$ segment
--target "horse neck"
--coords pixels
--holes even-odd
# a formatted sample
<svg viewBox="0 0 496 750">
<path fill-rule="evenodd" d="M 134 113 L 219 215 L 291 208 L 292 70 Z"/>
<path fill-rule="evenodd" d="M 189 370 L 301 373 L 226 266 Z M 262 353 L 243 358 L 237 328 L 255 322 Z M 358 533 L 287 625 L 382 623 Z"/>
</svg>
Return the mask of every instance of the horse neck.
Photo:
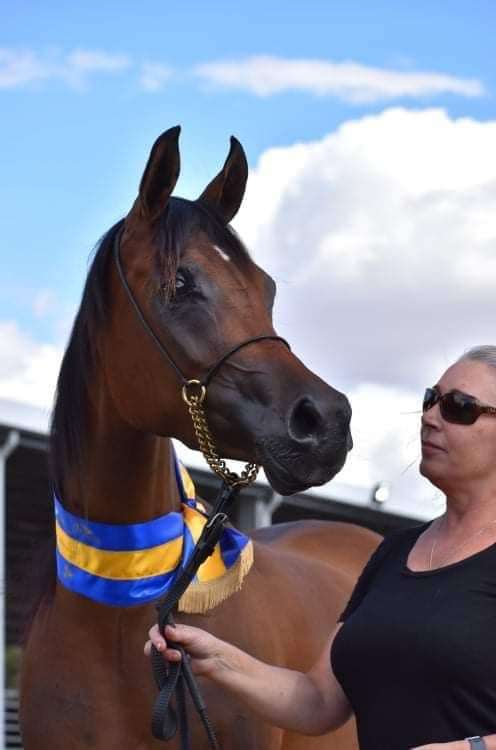
<svg viewBox="0 0 496 750">
<path fill-rule="evenodd" d="M 78 469 L 70 472 L 64 484 L 64 505 L 79 516 L 108 523 L 139 523 L 180 508 L 180 497 L 176 479 L 174 449 L 170 439 L 156 436 L 136 429 L 121 418 L 103 386 L 97 404 L 89 404 L 88 425 L 81 465 Z"/>
</svg>

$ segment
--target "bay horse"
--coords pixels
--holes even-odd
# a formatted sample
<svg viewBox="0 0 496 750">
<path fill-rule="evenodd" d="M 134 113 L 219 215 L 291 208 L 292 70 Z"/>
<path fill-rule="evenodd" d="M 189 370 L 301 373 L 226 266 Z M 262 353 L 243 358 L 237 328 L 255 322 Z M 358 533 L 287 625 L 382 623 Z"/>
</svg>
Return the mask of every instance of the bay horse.
<svg viewBox="0 0 496 750">
<path fill-rule="evenodd" d="M 179 173 L 178 128 L 171 128 L 156 140 L 142 178 L 137 199 L 126 217 L 105 234 L 95 254 L 60 372 L 51 430 L 52 479 L 62 507 L 74 517 L 110 527 L 147 523 L 178 511 L 181 503 L 171 437 L 197 449 L 198 445 L 173 368 L 165 362 L 151 337 L 147 336 L 118 274 L 113 249 L 118 240 L 123 273 L 145 319 L 187 378 L 197 378 L 228 351 L 250 337 L 275 336 L 271 317 L 276 284 L 252 259 L 229 224 L 241 204 L 249 171 L 243 149 L 234 137 L 224 167 L 195 202 L 171 196 Z M 21 685 L 21 726 L 25 750 L 157 750 L 165 745 L 150 735 L 150 712 L 157 691 L 142 647 L 156 616 L 153 602 L 131 606 L 110 606 L 75 592 L 54 578 L 36 610 L 24 652 Z M 240 590 L 204 614 L 177 613 L 177 620 L 199 625 L 268 662 L 303 670 L 310 667 L 334 625 L 361 569 L 380 539 L 375 533 L 351 525 L 308 521 L 253 532 L 253 564 Z M 285 496 L 326 482 L 340 470 L 351 445 L 349 426 L 351 412 L 347 399 L 308 370 L 280 340 L 256 340 L 224 361 L 210 384 L 207 403 L 208 422 L 222 456 L 261 464 L 273 488 Z M 296 750 L 305 749 L 350 750 L 357 746 L 352 722 L 327 737 L 307 738 L 264 724 L 241 705 L 204 683 L 204 695 L 223 750 Z M 193 747 L 202 750 L 207 745 L 200 727 L 193 723 Z M 178 748 L 177 737 L 167 745 Z"/>
</svg>

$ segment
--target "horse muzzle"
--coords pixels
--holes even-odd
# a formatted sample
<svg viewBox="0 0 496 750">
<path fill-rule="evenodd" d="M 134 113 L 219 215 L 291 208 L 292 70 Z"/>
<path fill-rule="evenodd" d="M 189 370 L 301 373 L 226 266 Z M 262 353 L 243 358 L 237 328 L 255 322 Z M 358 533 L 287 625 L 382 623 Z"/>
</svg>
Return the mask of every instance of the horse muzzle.
<svg viewBox="0 0 496 750">
<path fill-rule="evenodd" d="M 268 479 L 275 491 L 285 495 L 303 491 L 310 487 L 322 485 L 332 479 L 343 467 L 348 452 L 353 445 L 350 429 L 351 408 L 346 397 L 336 392 L 336 398 L 332 405 L 327 405 L 325 409 L 309 396 L 300 397 L 292 405 L 288 411 L 285 434 L 267 436 L 257 440 L 257 461 L 262 464 Z"/>
</svg>

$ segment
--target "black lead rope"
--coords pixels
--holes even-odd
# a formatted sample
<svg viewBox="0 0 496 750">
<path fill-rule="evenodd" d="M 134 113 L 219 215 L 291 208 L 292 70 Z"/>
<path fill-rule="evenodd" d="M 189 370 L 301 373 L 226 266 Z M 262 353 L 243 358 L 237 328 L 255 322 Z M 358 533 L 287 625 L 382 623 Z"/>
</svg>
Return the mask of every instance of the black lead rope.
<svg viewBox="0 0 496 750">
<path fill-rule="evenodd" d="M 181 652 L 182 658 L 180 662 L 166 665 L 160 653 L 152 646 L 152 668 L 159 692 L 153 711 L 152 722 L 152 731 L 155 738 L 167 741 L 173 737 L 179 728 L 181 739 L 181 750 L 190 750 L 190 734 L 188 724 L 185 698 L 187 689 L 204 726 L 212 749 L 221 750 L 207 716 L 205 707 L 185 652 L 181 647 L 173 646 Z M 208 520 L 185 568 L 167 596 L 157 603 L 159 630 L 163 634 L 166 624 L 173 624 L 172 611 L 182 595 L 193 579 L 199 567 L 212 553 L 224 527 L 227 517 L 224 511 L 240 487 L 230 486 L 223 482 L 214 509 Z M 258 335 L 243 341 L 232 347 L 209 368 L 201 380 L 188 380 L 148 322 L 129 285 L 120 259 L 120 242 L 123 228 L 116 233 L 114 244 L 114 257 L 119 277 L 126 294 L 141 324 L 166 361 L 175 372 L 183 388 L 193 384 L 206 387 L 220 368 L 231 356 L 252 343 L 267 340 L 282 342 L 290 351 L 290 346 L 286 340 L 276 335 Z M 176 711 L 171 707 L 171 700 L 175 693 Z"/>
<path fill-rule="evenodd" d="M 152 734 L 156 739 L 167 741 L 173 738 L 179 729 L 182 750 L 190 750 L 190 735 L 187 717 L 186 698 L 186 690 L 188 690 L 194 706 L 205 729 L 212 750 L 221 750 L 207 714 L 205 705 L 185 651 L 180 645 L 174 644 L 173 648 L 181 652 L 181 662 L 166 664 L 163 657 L 156 648 L 152 645 L 152 670 L 159 692 L 152 711 Z M 194 577 L 201 564 L 212 554 L 224 528 L 227 517 L 225 510 L 232 501 L 239 488 L 230 486 L 223 483 L 213 510 L 183 571 L 167 595 L 156 603 L 159 630 L 162 635 L 167 624 L 174 626 L 172 611 Z M 175 694 L 175 709 L 170 703 Z"/>
</svg>

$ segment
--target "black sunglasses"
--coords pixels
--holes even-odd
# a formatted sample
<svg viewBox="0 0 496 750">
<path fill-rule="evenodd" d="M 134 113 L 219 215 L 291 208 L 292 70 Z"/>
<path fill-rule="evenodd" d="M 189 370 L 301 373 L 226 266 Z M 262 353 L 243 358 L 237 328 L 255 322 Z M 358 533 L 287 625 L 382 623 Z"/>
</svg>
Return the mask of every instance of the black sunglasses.
<svg viewBox="0 0 496 750">
<path fill-rule="evenodd" d="M 483 404 L 474 397 L 457 390 L 452 390 L 442 395 L 436 387 L 432 387 L 425 390 L 422 408 L 424 413 L 439 403 L 440 412 L 443 419 L 448 422 L 461 425 L 473 425 L 482 414 L 487 414 L 496 415 L 496 407 Z"/>
</svg>

